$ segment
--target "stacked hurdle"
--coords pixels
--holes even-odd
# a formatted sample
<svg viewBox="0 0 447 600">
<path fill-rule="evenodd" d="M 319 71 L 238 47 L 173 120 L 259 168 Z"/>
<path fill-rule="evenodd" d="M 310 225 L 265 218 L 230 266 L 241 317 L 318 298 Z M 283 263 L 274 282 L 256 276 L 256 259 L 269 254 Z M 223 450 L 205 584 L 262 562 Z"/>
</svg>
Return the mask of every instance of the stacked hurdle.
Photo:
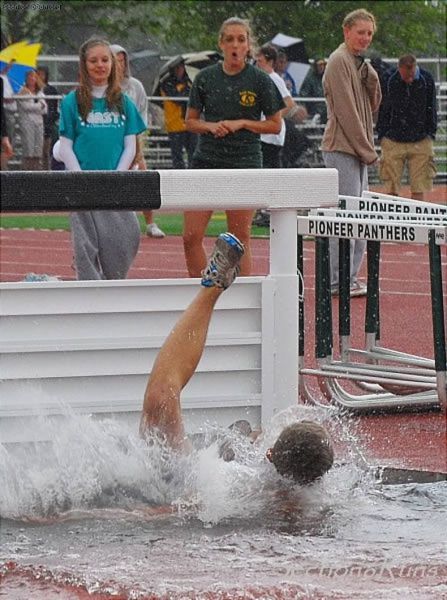
<svg viewBox="0 0 447 600">
<path fill-rule="evenodd" d="M 441 246 L 447 245 L 447 207 L 375 193 L 365 192 L 363 197 L 339 196 L 339 209 L 315 209 L 307 216 L 298 216 L 298 236 L 301 241 L 303 235 L 315 236 L 315 349 L 317 368 L 304 368 L 304 305 L 300 305 L 300 374 L 317 376 L 321 390 L 327 399 L 351 410 L 386 409 L 418 405 L 447 405 L 446 348 L 441 253 Z M 429 253 L 434 356 L 433 360 L 380 346 L 380 296 L 379 289 L 380 245 L 387 241 L 409 244 L 415 243 L 427 245 Z M 367 239 L 368 283 L 365 321 L 366 349 L 352 349 L 350 341 L 350 248 L 349 239 Z M 329 237 L 340 237 L 339 320 L 340 360 L 333 359 L 332 314 L 329 267 Z M 300 396 L 305 401 L 315 402 L 300 377 Z M 352 382 L 362 393 L 353 393 L 343 387 L 342 380 Z M 298 264 L 302 273 L 302 241 L 298 243 Z"/>
</svg>

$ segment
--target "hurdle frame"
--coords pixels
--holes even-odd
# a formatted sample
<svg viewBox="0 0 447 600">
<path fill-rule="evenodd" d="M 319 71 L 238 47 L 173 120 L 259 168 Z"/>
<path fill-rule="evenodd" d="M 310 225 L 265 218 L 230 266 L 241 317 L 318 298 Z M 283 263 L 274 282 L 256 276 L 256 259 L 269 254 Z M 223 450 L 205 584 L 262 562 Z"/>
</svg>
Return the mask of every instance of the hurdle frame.
<svg viewBox="0 0 447 600">
<path fill-rule="evenodd" d="M 339 209 L 312 210 L 309 217 L 299 217 L 299 233 L 313 233 L 318 229 L 316 243 L 316 270 L 323 279 L 329 277 L 328 241 L 332 230 L 340 230 L 340 283 L 339 326 L 341 359 L 335 362 L 332 357 L 332 339 L 331 304 L 327 283 L 321 292 L 316 285 L 316 307 L 317 321 L 327 321 L 325 315 L 329 315 L 329 328 L 323 323 L 321 333 L 316 332 L 316 347 L 317 369 L 301 368 L 301 373 L 317 376 L 320 388 L 328 400 L 333 400 L 346 408 L 357 410 L 438 404 L 446 410 L 447 400 L 446 375 L 446 349 L 442 299 L 442 280 L 440 246 L 447 243 L 447 210 L 440 206 L 384 195 L 377 196 L 365 191 L 365 197 L 339 196 Z M 368 289 L 365 325 L 367 348 L 363 351 L 350 348 L 349 301 L 349 238 L 359 237 L 362 220 L 368 226 L 379 224 L 390 232 L 396 230 L 398 239 L 405 233 L 404 227 L 409 227 L 414 238 L 406 241 L 425 243 L 429 250 L 434 348 L 435 360 L 424 359 L 396 351 L 381 348 L 376 343 L 379 336 L 379 312 L 378 261 L 375 270 L 370 264 L 377 259 L 381 244 L 372 233 L 364 233 L 363 238 L 368 240 Z M 375 393 L 357 395 L 349 393 L 337 382 L 344 379 L 350 380 L 363 390 Z M 390 367 L 377 364 L 378 359 L 411 364 L 413 369 Z M 351 353 L 368 359 L 369 365 L 350 362 Z M 393 218 L 388 221 L 388 214 L 377 214 L 369 211 L 383 211 L 387 204 L 393 213 Z M 312 402 L 312 398 L 303 384 L 303 399 Z M 369 206 L 369 199 L 380 200 L 384 205 Z M 438 390 L 434 395 L 430 390 Z"/>
</svg>

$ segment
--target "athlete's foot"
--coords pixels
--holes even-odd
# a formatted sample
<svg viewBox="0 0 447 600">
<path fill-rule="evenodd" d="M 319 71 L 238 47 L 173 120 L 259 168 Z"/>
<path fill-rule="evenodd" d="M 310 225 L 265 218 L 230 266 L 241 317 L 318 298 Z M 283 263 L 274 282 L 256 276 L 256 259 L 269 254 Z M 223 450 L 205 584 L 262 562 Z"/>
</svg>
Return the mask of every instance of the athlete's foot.
<svg viewBox="0 0 447 600">
<path fill-rule="evenodd" d="M 207 267 L 202 272 L 202 278 L 201 285 L 205 287 L 217 287 L 223 289 L 227 289 L 234 281 L 240 271 L 240 262 L 245 250 L 243 244 L 239 241 L 237 237 L 230 233 L 224 233 L 219 235 L 216 241 L 214 249 L 209 259 Z"/>
</svg>

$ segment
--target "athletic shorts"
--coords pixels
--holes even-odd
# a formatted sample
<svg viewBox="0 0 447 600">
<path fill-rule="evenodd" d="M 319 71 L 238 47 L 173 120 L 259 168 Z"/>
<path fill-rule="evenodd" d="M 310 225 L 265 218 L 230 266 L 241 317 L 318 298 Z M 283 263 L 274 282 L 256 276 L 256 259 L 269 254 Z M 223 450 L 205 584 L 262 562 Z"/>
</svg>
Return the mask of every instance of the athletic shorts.
<svg viewBox="0 0 447 600">
<path fill-rule="evenodd" d="M 190 168 L 195 169 L 223 169 L 254 168 L 261 168 L 261 164 L 257 167 L 253 166 L 249 167 L 237 165 L 230 166 L 215 162 L 211 161 L 204 160 L 199 158 L 193 158 Z"/>
</svg>

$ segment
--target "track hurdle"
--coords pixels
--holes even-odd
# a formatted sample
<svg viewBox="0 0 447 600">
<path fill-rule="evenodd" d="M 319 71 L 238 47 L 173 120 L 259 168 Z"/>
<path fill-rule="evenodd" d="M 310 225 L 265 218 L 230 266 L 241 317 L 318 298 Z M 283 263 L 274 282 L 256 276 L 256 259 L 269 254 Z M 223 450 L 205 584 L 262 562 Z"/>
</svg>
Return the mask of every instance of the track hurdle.
<svg viewBox="0 0 447 600">
<path fill-rule="evenodd" d="M 445 225 L 447 221 L 447 207 L 430 203 L 410 200 L 387 195 L 365 192 L 362 198 L 348 197 L 340 197 L 340 206 L 346 209 L 344 214 L 350 217 L 383 219 L 418 222 L 422 224 Z M 378 345 L 376 341 L 380 338 L 379 293 L 378 283 L 380 252 L 380 242 L 370 241 L 368 245 L 368 277 L 372 284 L 367 298 L 365 329 L 366 337 L 366 349 L 370 354 L 389 355 L 415 366 L 422 366 L 434 368 L 434 362 L 420 357 L 411 357 L 405 353 L 388 350 Z M 435 249 L 431 279 L 436 278 L 439 274 L 442 278 L 442 268 Z M 434 325 L 434 334 L 442 338 L 440 334 L 440 326 Z M 441 282 L 431 282 L 437 287 L 441 286 L 440 294 L 442 298 L 442 279 Z M 434 318 L 438 321 L 438 310 L 434 307 Z"/>
<path fill-rule="evenodd" d="M 298 340 L 297 211 L 322 206 L 337 206 L 338 180 L 335 169 L 240 170 L 209 171 L 105 172 L 1 172 L 2 212 L 86 210 L 184 210 L 188 208 L 208 210 L 268 208 L 271 212 L 270 271 L 267 277 L 240 278 L 222 298 L 218 306 L 206 351 L 197 376 L 185 391 L 185 419 L 189 431 L 197 430 L 207 420 L 226 425 L 236 418 L 249 418 L 254 425 L 267 423 L 273 414 L 298 401 Z M 0 392 L 0 435 L 2 439 L 26 441 L 37 429 L 36 394 L 41 398 L 46 414 L 57 415 L 62 411 L 57 402 L 65 399 L 73 410 L 98 416 L 117 415 L 135 424 L 140 411 L 147 374 L 158 350 L 178 315 L 186 306 L 197 288 L 197 280 L 177 280 L 82 282 L 0 283 L 2 324 Z"/>
<path fill-rule="evenodd" d="M 359 209 L 371 209 L 371 202 L 355 197 L 340 197 L 340 204 L 350 210 L 315 210 L 310 218 L 299 218 L 299 232 L 317 235 L 316 244 L 316 270 L 325 282 L 323 290 L 316 285 L 317 338 L 316 352 L 319 369 L 301 369 L 301 374 L 318 375 L 321 388 L 327 397 L 341 403 L 345 407 L 358 409 L 396 407 L 420 404 L 446 403 L 446 358 L 441 259 L 439 247 L 447 242 L 447 220 L 444 215 L 444 207 L 411 201 L 393 197 L 391 207 L 393 215 L 391 220 L 383 211 L 388 198 L 373 206 L 377 210 L 382 210 L 382 214 L 363 212 Z M 429 246 L 435 360 L 431 361 L 399 352 L 379 348 L 376 343 L 380 336 L 378 270 L 381 241 L 394 241 L 412 243 L 423 243 Z M 350 348 L 349 281 L 349 240 L 352 236 L 368 240 L 368 293 L 365 326 L 368 343 L 365 352 Z M 332 346 L 331 301 L 329 287 L 328 237 L 341 237 L 340 244 L 340 282 L 339 325 L 341 361 L 332 360 Z M 338 379 L 347 379 L 355 382 L 362 388 L 375 394 L 351 395 L 339 385 Z M 397 368 L 378 364 L 379 359 L 397 362 L 406 362 L 413 366 Z M 351 354 L 360 355 L 368 361 L 367 365 L 351 361 Z M 418 205 L 419 213 L 409 213 L 414 204 Z M 302 385 L 302 391 L 306 397 L 306 388 Z"/>
</svg>

